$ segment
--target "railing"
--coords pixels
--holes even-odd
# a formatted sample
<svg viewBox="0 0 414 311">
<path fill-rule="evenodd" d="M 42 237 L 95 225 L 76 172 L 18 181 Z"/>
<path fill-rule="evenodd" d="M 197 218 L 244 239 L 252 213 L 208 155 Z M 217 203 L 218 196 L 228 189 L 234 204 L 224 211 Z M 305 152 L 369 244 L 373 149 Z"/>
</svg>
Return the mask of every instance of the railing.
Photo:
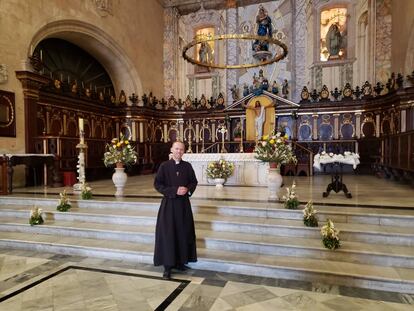
<svg viewBox="0 0 414 311">
<path fill-rule="evenodd" d="M 292 145 L 299 148 L 300 149 L 304 151 L 309 154 L 309 159 L 308 163 L 309 169 L 309 176 L 312 176 L 313 174 L 313 154 L 312 150 L 309 149 L 305 147 L 294 141 L 292 141 Z"/>
<path fill-rule="evenodd" d="M 406 171 L 414 172 L 414 131 L 407 132 L 383 137 L 381 141 L 381 151 L 380 164 L 381 164 L 390 168 L 403 170 Z"/>
</svg>

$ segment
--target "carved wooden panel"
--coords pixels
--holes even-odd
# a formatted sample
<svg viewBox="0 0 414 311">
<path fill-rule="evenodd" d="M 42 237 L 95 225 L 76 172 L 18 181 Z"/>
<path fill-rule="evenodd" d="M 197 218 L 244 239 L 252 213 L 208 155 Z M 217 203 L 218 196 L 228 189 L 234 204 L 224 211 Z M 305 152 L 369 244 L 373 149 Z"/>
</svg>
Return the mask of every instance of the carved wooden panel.
<svg viewBox="0 0 414 311">
<path fill-rule="evenodd" d="M 15 97 L 14 93 L 0 90 L 0 136 L 11 137 L 16 137 L 16 123 L 15 102 Z"/>
</svg>

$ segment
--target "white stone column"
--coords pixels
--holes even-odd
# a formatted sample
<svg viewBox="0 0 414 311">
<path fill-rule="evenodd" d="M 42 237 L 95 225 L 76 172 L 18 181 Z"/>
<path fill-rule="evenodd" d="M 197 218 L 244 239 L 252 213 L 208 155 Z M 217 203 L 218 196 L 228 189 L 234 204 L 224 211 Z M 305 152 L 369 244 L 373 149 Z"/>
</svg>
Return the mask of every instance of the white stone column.
<svg viewBox="0 0 414 311">
<path fill-rule="evenodd" d="M 226 98 L 227 102 L 226 105 L 232 103 L 233 101 L 231 90 L 231 87 L 238 84 L 237 70 L 233 69 L 226 69 Z M 229 7 L 226 12 L 226 26 L 228 34 L 237 34 L 238 16 L 237 9 L 234 7 Z M 226 63 L 229 65 L 234 65 L 238 63 L 237 44 L 237 40 L 226 40 Z"/>
<path fill-rule="evenodd" d="M 135 141 L 136 141 L 137 137 L 136 132 L 136 122 L 134 121 L 131 122 L 132 134 L 132 140 Z"/>
<path fill-rule="evenodd" d="M 302 89 L 306 84 L 306 77 L 305 73 L 307 69 L 306 68 L 306 46 L 307 42 L 306 19 L 306 9 L 305 0 L 294 0 L 293 3 L 293 11 L 292 24 L 293 22 L 292 40 L 293 50 L 289 51 L 292 56 L 292 62 L 294 65 L 292 79 L 291 83 L 290 81 L 291 88 L 290 92 L 292 101 L 298 102 L 300 99 L 300 93 Z"/>
<path fill-rule="evenodd" d="M 380 137 L 380 114 L 378 114 L 380 113 L 376 114 L 375 123 L 375 130 L 376 128 L 375 135 L 376 137 Z"/>
<path fill-rule="evenodd" d="M 168 126 L 166 122 L 164 122 L 163 125 L 163 130 L 164 142 L 167 143 L 168 141 Z"/>
<path fill-rule="evenodd" d="M 139 142 L 142 143 L 144 142 L 144 125 L 142 121 L 140 122 L 139 123 Z"/>
<path fill-rule="evenodd" d="M 361 113 L 357 113 L 355 114 L 356 118 L 355 131 L 355 135 L 358 140 L 361 136 Z"/>
<path fill-rule="evenodd" d="M 313 118 L 313 125 L 312 129 L 313 135 L 313 139 L 318 139 L 318 115 L 316 114 L 312 116 Z"/>
<path fill-rule="evenodd" d="M 178 96 L 178 69 L 179 47 L 178 24 L 179 14 L 177 9 L 173 7 L 164 9 L 164 42 L 163 49 L 164 53 L 163 57 L 164 63 L 163 65 L 164 69 L 164 94 L 165 98 L 169 98 L 172 95 L 177 98 Z"/>
<path fill-rule="evenodd" d="M 335 114 L 333 115 L 334 117 L 334 139 L 338 139 L 339 137 L 339 114 Z"/>
<path fill-rule="evenodd" d="M 401 133 L 406 132 L 406 110 L 401 110 L 401 116 L 400 129 Z"/>
</svg>

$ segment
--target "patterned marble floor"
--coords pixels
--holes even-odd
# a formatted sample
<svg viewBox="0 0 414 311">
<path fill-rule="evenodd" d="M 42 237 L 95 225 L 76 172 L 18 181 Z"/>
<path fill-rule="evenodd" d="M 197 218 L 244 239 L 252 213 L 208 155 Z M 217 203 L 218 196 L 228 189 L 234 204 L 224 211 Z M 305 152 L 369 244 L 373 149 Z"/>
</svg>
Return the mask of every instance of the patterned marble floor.
<svg viewBox="0 0 414 311">
<path fill-rule="evenodd" d="M 195 310 L 199 311 L 208 310 L 320 310 L 324 311 L 343 310 L 379 311 L 386 310 L 413 310 L 414 295 L 402 295 L 393 293 L 295 281 L 282 280 L 198 270 L 191 270 L 184 274 L 174 274 L 174 280 L 168 281 L 160 279 L 160 269 L 148 265 L 81 257 L 24 251 L 1 249 L 0 254 L 0 310 L 11 311 L 26 310 Z"/>
</svg>

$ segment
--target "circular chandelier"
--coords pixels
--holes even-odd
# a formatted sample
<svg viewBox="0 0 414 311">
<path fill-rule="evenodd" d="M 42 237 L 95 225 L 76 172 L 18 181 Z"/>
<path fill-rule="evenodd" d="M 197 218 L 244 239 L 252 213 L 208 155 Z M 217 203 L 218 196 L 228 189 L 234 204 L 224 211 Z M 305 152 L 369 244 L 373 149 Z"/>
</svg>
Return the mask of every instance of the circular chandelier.
<svg viewBox="0 0 414 311">
<path fill-rule="evenodd" d="M 267 36 L 263 36 L 247 34 L 225 34 L 211 37 L 195 39 L 186 45 L 183 49 L 182 55 L 184 59 L 193 64 L 199 66 L 211 68 L 226 69 L 235 69 L 250 68 L 262 66 L 271 64 L 279 61 L 283 59 L 287 56 L 288 52 L 287 46 L 279 40 Z M 256 40 L 262 42 L 266 42 L 270 44 L 274 44 L 282 49 L 282 53 L 277 53 L 272 57 L 268 59 L 263 57 L 262 60 L 256 63 L 238 64 L 233 65 L 225 64 L 220 64 L 212 62 L 202 62 L 188 56 L 187 52 L 190 48 L 194 47 L 198 44 L 215 41 L 228 40 L 232 39 L 247 40 Z M 266 54 L 271 56 L 271 53 L 266 51 Z"/>
</svg>

